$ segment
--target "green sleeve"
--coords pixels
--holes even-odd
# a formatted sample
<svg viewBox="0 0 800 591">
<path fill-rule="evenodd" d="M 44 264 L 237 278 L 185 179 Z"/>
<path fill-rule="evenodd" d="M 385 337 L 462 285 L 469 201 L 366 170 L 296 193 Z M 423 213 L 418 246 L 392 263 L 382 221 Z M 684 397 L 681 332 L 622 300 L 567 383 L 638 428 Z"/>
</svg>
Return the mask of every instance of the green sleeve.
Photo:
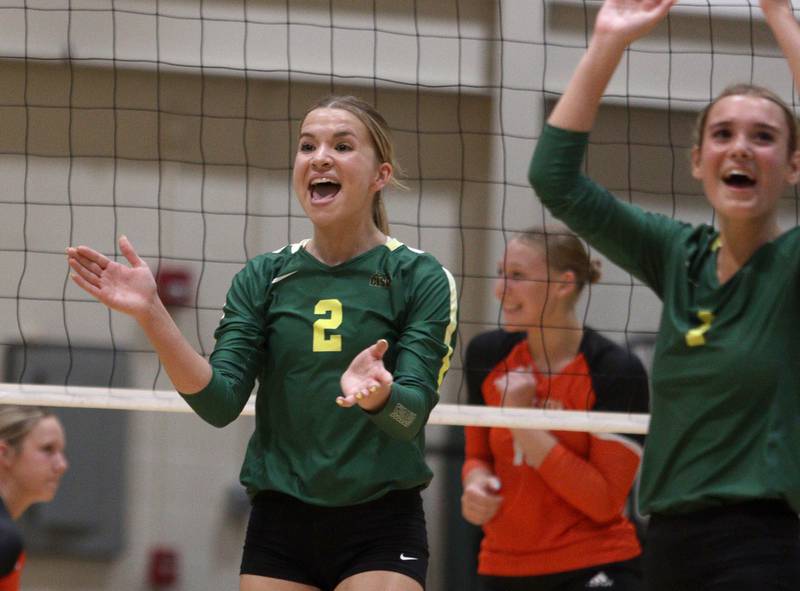
<svg viewBox="0 0 800 591">
<path fill-rule="evenodd" d="M 689 229 L 688 225 L 677 222 L 663 215 L 648 213 L 633 205 L 620 201 L 580 172 L 589 134 L 561 129 L 546 125 L 540 137 L 529 168 L 529 179 L 540 200 L 552 214 L 612 261 L 641 280 L 661 296 L 665 263 L 677 233 Z"/>
<path fill-rule="evenodd" d="M 410 279 L 410 297 L 407 304 L 408 314 L 406 323 L 396 347 L 397 358 L 393 374 L 394 381 L 387 404 L 379 412 L 367 414 L 377 426 L 393 437 L 403 440 L 410 440 L 419 435 L 439 397 L 438 390 L 447 371 L 455 345 L 457 320 L 457 299 L 454 279 L 450 273 L 426 254 L 414 276 Z"/>
<path fill-rule="evenodd" d="M 208 385 L 197 394 L 183 396 L 192 409 L 203 419 L 214 426 L 223 427 L 238 417 L 250 397 L 260 365 L 259 361 L 264 349 L 265 337 L 262 329 L 265 300 L 263 285 L 254 263 L 249 264 L 236 275 L 227 296 L 223 316 L 215 333 L 216 344 L 210 359 L 212 370 L 212 378 Z"/>
</svg>

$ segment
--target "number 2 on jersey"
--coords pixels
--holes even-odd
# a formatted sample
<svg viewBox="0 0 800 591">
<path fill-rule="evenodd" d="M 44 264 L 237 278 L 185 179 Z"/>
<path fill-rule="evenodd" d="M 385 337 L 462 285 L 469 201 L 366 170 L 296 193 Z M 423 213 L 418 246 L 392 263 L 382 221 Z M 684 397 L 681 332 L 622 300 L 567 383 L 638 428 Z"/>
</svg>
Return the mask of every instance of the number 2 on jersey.
<svg viewBox="0 0 800 591">
<path fill-rule="evenodd" d="M 316 320 L 313 325 L 313 335 L 312 352 L 338 352 L 342 350 L 341 339 L 341 335 L 337 334 L 332 334 L 326 335 L 326 330 L 335 330 L 342 324 L 342 303 L 337 299 L 324 299 L 317 302 L 314 309 L 314 314 L 318 316 L 323 315 L 327 317 Z"/>
</svg>

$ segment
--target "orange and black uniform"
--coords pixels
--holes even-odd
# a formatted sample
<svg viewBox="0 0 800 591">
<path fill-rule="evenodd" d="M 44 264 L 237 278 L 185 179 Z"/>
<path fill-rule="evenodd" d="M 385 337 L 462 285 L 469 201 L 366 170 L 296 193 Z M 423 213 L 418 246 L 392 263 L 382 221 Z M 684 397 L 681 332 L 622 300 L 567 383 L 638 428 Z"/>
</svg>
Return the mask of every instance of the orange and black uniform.
<svg viewBox="0 0 800 591">
<path fill-rule="evenodd" d="M 20 591 L 20 578 L 25 559 L 21 534 L 8 512 L 2 500 L 0 500 L 0 591 Z"/>
<path fill-rule="evenodd" d="M 552 432 L 558 441 L 538 469 L 516 461 L 512 437 L 509 429 L 468 427 L 466 431 L 466 458 L 462 475 L 482 465 L 496 474 L 502 483 L 503 504 L 495 517 L 483 526 L 484 534 L 479 557 L 479 572 L 484 575 L 507 577 L 526 577 L 559 573 L 630 560 L 641 553 L 634 526 L 622 513 L 639 465 L 641 454 L 640 442 L 631 437 L 573 432 Z M 648 407 L 647 376 L 637 357 L 587 327 L 576 357 L 560 373 L 550 376 L 542 374 L 533 363 L 524 333 L 510 333 L 498 330 L 479 335 L 469 344 L 466 361 L 470 402 L 501 406 L 503 394 L 494 383 L 505 373 L 531 367 L 536 379 L 536 405 L 574 410 L 629 412 L 646 412 Z"/>
</svg>

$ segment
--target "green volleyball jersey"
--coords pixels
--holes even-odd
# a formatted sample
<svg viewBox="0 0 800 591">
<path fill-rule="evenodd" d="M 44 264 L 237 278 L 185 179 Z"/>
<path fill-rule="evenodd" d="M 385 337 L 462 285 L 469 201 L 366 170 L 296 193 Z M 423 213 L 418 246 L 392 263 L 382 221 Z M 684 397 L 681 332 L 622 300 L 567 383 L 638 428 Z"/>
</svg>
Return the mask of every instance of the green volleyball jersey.
<svg viewBox="0 0 800 591">
<path fill-rule="evenodd" d="M 718 231 L 704 224 L 696 228 L 616 200 L 609 192 L 578 173 L 589 134 L 572 132 L 546 126 L 531 164 L 530 179 L 545 206 L 591 244 L 652 289 L 664 301 L 652 368 L 652 418 L 644 456 L 639 501 L 643 512 L 677 513 L 753 498 L 784 498 L 800 512 L 800 265 L 800 229 L 795 228 L 760 248 L 728 282 L 720 286 L 716 273 Z"/>
<path fill-rule="evenodd" d="M 252 259 L 236 276 L 229 291 L 211 359 L 213 378 L 204 391 L 184 398 L 201 417 L 219 427 L 239 416 L 257 380 L 256 429 L 250 440 L 240 476 L 250 495 L 262 490 L 276 490 L 316 505 L 339 506 L 374 500 L 389 491 L 427 485 L 433 475 L 424 460 L 424 425 L 438 398 L 438 389 L 448 368 L 455 343 L 457 303 L 453 276 L 430 255 L 410 248 L 393 239 L 338 266 L 327 266 L 305 251 L 305 241 Z M 334 401 L 341 394 L 340 377 L 355 356 L 382 337 L 390 343 L 383 362 L 394 377 L 390 398 L 381 412 L 367 413 L 358 407 L 340 408 Z"/>
</svg>

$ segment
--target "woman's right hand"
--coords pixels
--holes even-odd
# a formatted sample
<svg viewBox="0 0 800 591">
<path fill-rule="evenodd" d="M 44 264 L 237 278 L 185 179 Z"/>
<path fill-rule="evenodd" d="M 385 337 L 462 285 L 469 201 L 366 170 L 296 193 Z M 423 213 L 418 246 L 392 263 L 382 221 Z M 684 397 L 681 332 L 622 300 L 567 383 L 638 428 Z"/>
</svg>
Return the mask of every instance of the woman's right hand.
<svg viewBox="0 0 800 591">
<path fill-rule="evenodd" d="M 500 481 L 496 476 L 482 469 L 476 469 L 469 473 L 464 484 L 464 490 L 461 498 L 462 514 L 465 519 L 472 524 L 480 526 L 488 522 L 495 516 L 503 502 L 503 497 L 498 494 L 500 487 Z"/>
<path fill-rule="evenodd" d="M 70 276 L 76 284 L 111 309 L 128 314 L 138 319 L 153 309 L 158 300 L 156 281 L 150 268 L 137 254 L 127 237 L 123 236 L 119 239 L 120 250 L 130 264 L 129 266 L 112 261 L 104 255 L 86 246 L 70 247 L 66 249 L 69 265 L 73 272 Z"/>
<path fill-rule="evenodd" d="M 597 15 L 594 32 L 595 35 L 617 39 L 626 46 L 650 32 L 666 15 L 677 0 L 606 0 Z"/>
<path fill-rule="evenodd" d="M 145 261 L 140 258 L 127 238 L 123 235 L 119 240 L 120 249 L 130 266 L 112 261 L 104 255 L 86 246 L 70 247 L 66 249 L 69 265 L 72 270 L 71 277 L 76 284 L 109 308 L 133 316 L 137 321 L 152 345 L 176 390 L 184 394 L 195 394 L 204 389 L 210 382 L 213 376 L 213 371 L 207 359 L 195 351 L 182 334 L 158 296 L 155 278 Z M 233 417 L 240 411 L 239 407 Z"/>
<path fill-rule="evenodd" d="M 495 380 L 495 386 L 501 398 L 501 406 L 508 407 L 516 407 L 531 408 L 536 398 L 536 386 L 537 382 L 533 370 L 532 366 L 519 366 L 512 369 L 502 375 Z"/>
</svg>

